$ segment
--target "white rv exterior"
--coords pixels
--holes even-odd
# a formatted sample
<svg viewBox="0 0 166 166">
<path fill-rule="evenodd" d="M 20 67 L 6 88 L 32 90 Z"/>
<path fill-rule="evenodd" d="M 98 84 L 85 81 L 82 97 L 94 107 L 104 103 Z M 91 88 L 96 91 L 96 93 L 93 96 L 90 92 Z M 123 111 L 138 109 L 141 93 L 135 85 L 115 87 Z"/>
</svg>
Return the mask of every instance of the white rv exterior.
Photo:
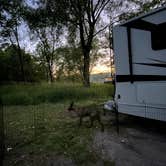
<svg viewBox="0 0 166 166">
<path fill-rule="evenodd" d="M 119 112 L 133 115 L 143 117 L 164 121 L 166 121 L 166 7 L 162 7 L 149 13 L 136 18 L 119 25 L 115 26 L 113 30 L 113 39 L 115 59 L 116 78 L 115 79 L 115 96 L 114 100 L 117 106 Z"/>
</svg>

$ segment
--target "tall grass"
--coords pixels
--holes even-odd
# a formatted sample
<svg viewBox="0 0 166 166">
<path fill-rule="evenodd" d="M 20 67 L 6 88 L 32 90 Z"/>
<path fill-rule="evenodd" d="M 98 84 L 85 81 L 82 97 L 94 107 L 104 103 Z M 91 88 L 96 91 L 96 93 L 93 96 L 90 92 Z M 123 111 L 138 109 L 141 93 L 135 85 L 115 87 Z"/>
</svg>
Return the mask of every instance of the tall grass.
<svg viewBox="0 0 166 166">
<path fill-rule="evenodd" d="M 111 97 L 111 96 L 113 92 L 113 86 L 110 84 L 92 84 L 91 88 L 86 88 L 81 85 L 83 84 L 75 83 L 56 83 L 52 84 L 35 84 L 19 85 L 21 84 L 15 85 L 7 85 L 1 86 L 0 91 L 0 95 L 2 98 L 4 104 L 7 105 L 28 105 L 44 103 L 50 103 L 48 102 L 54 103 L 68 101 L 72 101 L 90 100 L 103 101 Z"/>
</svg>

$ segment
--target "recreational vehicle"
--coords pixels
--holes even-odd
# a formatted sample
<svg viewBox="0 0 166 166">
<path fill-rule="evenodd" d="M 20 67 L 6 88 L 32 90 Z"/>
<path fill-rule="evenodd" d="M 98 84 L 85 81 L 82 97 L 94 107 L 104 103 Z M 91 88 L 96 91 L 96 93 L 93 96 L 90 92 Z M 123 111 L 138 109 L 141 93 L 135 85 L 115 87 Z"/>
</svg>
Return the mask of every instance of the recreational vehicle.
<svg viewBox="0 0 166 166">
<path fill-rule="evenodd" d="M 116 105 L 118 112 L 148 118 L 164 121 L 166 121 L 166 7 L 163 7 L 153 11 L 130 20 L 122 24 L 118 25 L 113 28 L 113 43 L 114 47 L 116 76 L 115 79 L 115 93 L 114 100 L 106 103 L 104 107 L 107 109 L 111 109 L 113 105 Z"/>
</svg>

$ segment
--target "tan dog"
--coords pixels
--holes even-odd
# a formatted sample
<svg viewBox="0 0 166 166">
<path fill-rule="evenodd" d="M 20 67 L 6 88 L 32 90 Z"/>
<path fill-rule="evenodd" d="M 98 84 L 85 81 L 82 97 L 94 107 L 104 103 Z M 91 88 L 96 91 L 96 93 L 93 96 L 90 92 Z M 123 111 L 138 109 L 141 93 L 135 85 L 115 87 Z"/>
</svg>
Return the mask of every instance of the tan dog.
<svg viewBox="0 0 166 166">
<path fill-rule="evenodd" d="M 84 107 L 74 108 L 73 105 L 74 107 L 74 102 L 71 102 L 70 106 L 68 107 L 68 111 L 72 111 L 72 112 L 76 113 L 77 117 L 79 117 L 79 126 L 83 125 L 82 124 L 83 118 L 85 117 L 89 117 L 90 119 L 90 127 L 94 126 L 93 125 L 93 123 L 96 119 L 98 121 L 101 127 L 101 131 L 104 131 L 104 126 L 102 122 L 101 121 L 101 116 L 100 111 L 94 108 L 94 106 L 90 106 Z"/>
</svg>

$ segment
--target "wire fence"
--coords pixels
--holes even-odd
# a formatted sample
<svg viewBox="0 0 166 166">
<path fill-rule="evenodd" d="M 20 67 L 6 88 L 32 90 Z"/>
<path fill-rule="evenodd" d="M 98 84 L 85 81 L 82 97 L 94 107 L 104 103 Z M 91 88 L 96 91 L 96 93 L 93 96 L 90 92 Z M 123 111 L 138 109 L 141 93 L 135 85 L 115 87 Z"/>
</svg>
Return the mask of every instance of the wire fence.
<svg viewBox="0 0 166 166">
<path fill-rule="evenodd" d="M 46 131 L 45 128 L 46 128 L 45 123 L 45 110 L 43 109 L 39 109 L 37 105 L 32 106 L 30 110 L 26 109 L 25 110 L 23 109 L 18 112 L 18 110 L 13 109 L 9 109 L 9 107 L 4 105 L 3 104 L 1 98 L 0 101 L 0 165 L 3 166 L 4 162 L 3 162 L 5 157 L 8 153 L 10 151 L 14 149 L 22 147 L 32 142 L 38 137 Z M 12 110 L 12 115 L 11 113 Z"/>
<path fill-rule="evenodd" d="M 5 146 L 4 131 L 4 117 L 3 106 L 1 98 L 0 99 L 0 165 L 4 166 L 3 165 L 3 163 L 5 151 Z"/>
</svg>

